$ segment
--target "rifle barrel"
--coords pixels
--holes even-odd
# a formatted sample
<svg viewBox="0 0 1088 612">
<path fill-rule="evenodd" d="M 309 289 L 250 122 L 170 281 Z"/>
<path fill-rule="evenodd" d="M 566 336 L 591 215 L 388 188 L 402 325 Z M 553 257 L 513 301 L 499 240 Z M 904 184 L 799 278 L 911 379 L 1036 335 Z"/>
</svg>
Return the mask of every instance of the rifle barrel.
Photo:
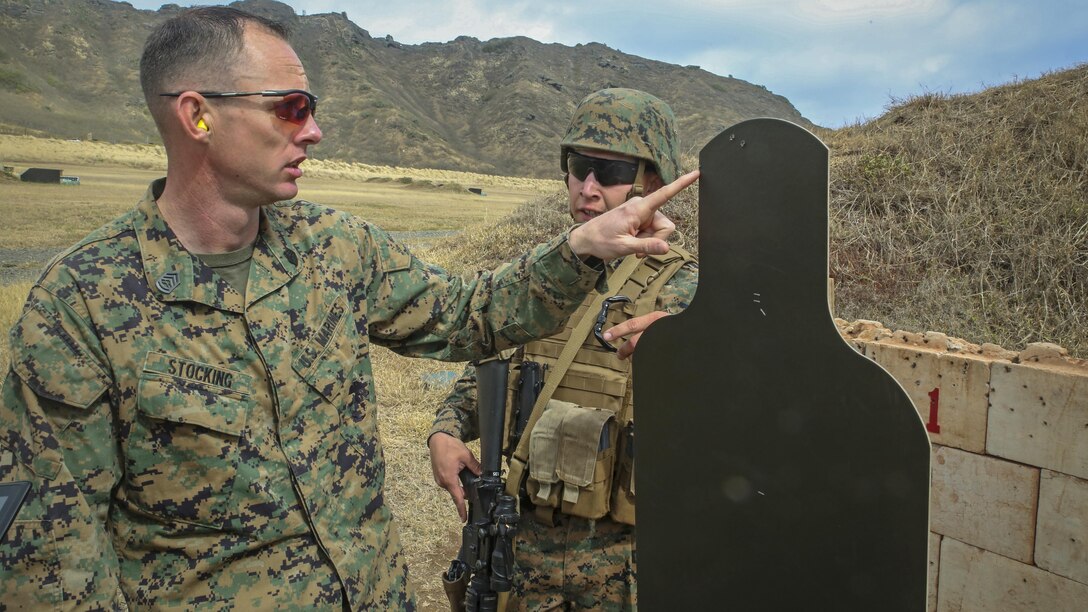
<svg viewBox="0 0 1088 612">
<path fill-rule="evenodd" d="M 484 473 L 499 473 L 501 469 L 501 455 L 503 439 L 506 394 L 509 360 L 493 359 L 477 364 L 478 413 L 481 445 L 481 468 Z"/>
</svg>

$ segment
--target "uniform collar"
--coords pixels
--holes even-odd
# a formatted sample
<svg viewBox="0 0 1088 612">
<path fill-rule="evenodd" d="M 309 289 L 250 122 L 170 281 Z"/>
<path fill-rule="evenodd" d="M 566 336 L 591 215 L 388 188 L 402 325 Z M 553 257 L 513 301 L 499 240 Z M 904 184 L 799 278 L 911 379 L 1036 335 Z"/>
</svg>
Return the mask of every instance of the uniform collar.
<svg viewBox="0 0 1088 612">
<path fill-rule="evenodd" d="M 244 296 L 198 258 L 186 250 L 161 214 L 156 201 L 164 190 L 166 178 L 153 181 L 138 204 L 133 226 L 140 245 L 146 281 L 151 291 L 161 300 L 167 302 L 194 301 L 217 309 L 241 313 L 245 310 Z M 249 298 L 247 302 L 252 303 L 285 285 L 298 272 L 298 253 L 283 239 L 280 229 L 263 209 L 253 256 L 254 267 L 251 271 L 248 288 Z"/>
<path fill-rule="evenodd" d="M 285 286 L 298 272 L 300 265 L 300 256 L 290 243 L 283 237 L 289 233 L 286 229 L 279 208 L 275 206 L 266 206 L 261 208 L 261 221 L 257 241 L 255 245 L 246 299 L 248 306 Z"/>
</svg>

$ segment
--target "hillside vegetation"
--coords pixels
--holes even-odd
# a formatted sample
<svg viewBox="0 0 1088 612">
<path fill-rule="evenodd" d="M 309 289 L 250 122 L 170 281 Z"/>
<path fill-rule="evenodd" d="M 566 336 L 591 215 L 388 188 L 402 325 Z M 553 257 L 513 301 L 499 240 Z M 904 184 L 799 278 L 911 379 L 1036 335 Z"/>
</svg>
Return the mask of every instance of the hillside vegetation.
<svg viewBox="0 0 1088 612">
<path fill-rule="evenodd" d="M 940 331 L 978 343 L 989 342 L 1016 349 L 1030 342 L 1048 341 L 1063 345 L 1077 356 L 1088 356 L 1088 80 L 1088 64 L 1032 80 L 996 87 L 971 95 L 926 94 L 901 101 L 876 120 L 838 130 L 817 130 L 831 150 L 830 271 L 836 282 L 836 315 L 848 319 L 876 319 L 893 329 Z M 494 225 L 470 229 L 456 239 L 437 245 L 433 256 L 454 267 L 490 266 L 567 226 L 565 193 L 558 193 L 526 204 Z M 693 249 L 697 244 L 697 193 L 694 187 L 668 206 L 682 233 L 680 242 Z"/>
<path fill-rule="evenodd" d="M 873 122 L 836 132 L 828 138 L 832 148 L 832 273 L 840 280 L 839 300 L 845 317 L 881 318 L 900 327 L 945 331 L 977 341 L 988 341 L 1014 348 L 1033 341 L 1053 341 L 1082 356 L 1088 355 L 1088 89 L 1088 64 L 967 96 L 922 95 L 906 100 Z"/>
</svg>

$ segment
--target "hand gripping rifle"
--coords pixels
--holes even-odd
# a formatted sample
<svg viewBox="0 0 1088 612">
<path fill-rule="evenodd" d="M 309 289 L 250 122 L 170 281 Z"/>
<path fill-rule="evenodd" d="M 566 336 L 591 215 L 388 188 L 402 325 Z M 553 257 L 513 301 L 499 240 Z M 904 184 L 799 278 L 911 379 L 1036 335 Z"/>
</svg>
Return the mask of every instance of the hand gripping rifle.
<svg viewBox="0 0 1088 612">
<path fill-rule="evenodd" d="M 503 492 L 505 484 L 501 476 L 501 466 L 506 392 L 509 361 L 497 358 L 477 363 L 478 414 L 481 445 L 481 473 L 478 477 L 466 468 L 459 473 L 468 503 L 468 520 L 462 529 L 462 545 L 458 557 L 443 576 L 447 594 L 454 612 L 493 612 L 498 610 L 498 593 L 510 591 L 513 568 L 513 543 L 519 519 L 515 498 Z"/>
</svg>

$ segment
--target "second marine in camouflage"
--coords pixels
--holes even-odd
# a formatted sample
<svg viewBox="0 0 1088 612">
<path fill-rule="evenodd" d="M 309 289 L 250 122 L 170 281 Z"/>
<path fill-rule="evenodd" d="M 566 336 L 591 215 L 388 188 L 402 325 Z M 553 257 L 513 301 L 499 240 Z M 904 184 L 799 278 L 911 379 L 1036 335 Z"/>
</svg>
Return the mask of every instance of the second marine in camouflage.
<svg viewBox="0 0 1088 612">
<path fill-rule="evenodd" d="M 608 314 L 609 323 L 645 321 L 685 309 L 696 289 L 697 271 L 693 256 L 675 247 L 669 253 L 612 263 L 607 292 L 589 294 L 561 333 L 529 344 L 514 354 L 510 379 L 516 383 L 520 371 L 530 362 L 544 366 L 543 399 L 519 445 L 508 440 L 510 491 L 519 495 L 522 518 L 515 544 L 516 567 L 508 610 L 580 609 L 631 610 L 637 607 L 634 497 L 634 415 L 629 361 L 630 343 L 617 356 L 580 323 L 585 316 L 595 320 L 606 296 L 622 296 L 628 299 Z M 628 89 L 604 89 L 585 98 L 577 108 L 561 145 L 561 167 L 567 174 L 570 212 L 576 222 L 585 222 L 617 206 L 632 194 L 651 193 L 679 177 L 678 142 L 673 114 L 664 102 L 646 93 Z M 475 470 L 477 464 L 463 443 L 478 437 L 475 369 L 469 366 L 439 409 L 429 439 L 436 480 L 448 489 L 459 506 L 463 503 L 455 476 L 463 465 Z M 571 359 L 562 357 L 571 342 Z"/>
</svg>

